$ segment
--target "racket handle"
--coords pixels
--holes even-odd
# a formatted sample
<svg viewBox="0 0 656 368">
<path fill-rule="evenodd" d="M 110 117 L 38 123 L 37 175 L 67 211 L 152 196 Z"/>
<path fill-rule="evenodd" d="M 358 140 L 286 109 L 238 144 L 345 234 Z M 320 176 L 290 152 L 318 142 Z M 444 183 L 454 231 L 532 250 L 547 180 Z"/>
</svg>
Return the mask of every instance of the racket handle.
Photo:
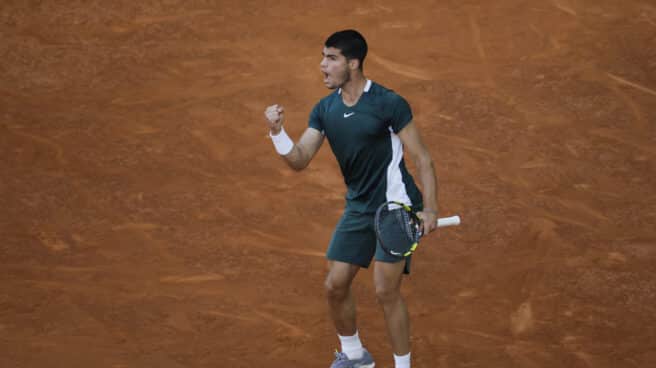
<svg viewBox="0 0 656 368">
<path fill-rule="evenodd" d="M 437 226 L 440 227 L 455 226 L 460 225 L 461 219 L 460 221 L 460 217 L 456 215 L 456 216 L 447 217 L 443 218 L 439 218 L 437 221 Z"/>
</svg>

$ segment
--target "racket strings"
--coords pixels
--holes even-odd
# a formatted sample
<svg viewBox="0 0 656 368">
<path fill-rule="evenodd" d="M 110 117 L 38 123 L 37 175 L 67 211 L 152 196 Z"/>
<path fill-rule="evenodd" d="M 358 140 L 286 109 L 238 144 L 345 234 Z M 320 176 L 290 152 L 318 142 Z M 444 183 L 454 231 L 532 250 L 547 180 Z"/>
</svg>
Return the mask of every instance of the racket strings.
<svg viewBox="0 0 656 368">
<path fill-rule="evenodd" d="M 397 208 L 394 212 L 397 222 L 402 230 L 404 232 L 408 239 L 413 240 L 412 222 L 409 215 L 406 211 Z"/>
</svg>

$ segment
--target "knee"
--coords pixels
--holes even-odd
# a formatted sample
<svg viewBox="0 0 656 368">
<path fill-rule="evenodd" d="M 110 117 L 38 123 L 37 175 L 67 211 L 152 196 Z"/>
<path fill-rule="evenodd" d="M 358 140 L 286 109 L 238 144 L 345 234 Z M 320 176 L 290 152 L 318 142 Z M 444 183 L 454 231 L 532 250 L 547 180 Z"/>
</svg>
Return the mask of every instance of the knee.
<svg viewBox="0 0 656 368">
<path fill-rule="evenodd" d="M 386 305 L 396 303 L 401 297 L 399 289 L 387 287 L 383 285 L 377 285 L 375 290 L 377 302 L 381 305 Z"/>
<path fill-rule="evenodd" d="M 343 300 L 348 295 L 349 287 L 348 283 L 341 283 L 332 278 L 328 277 L 324 282 L 324 286 L 327 298 L 333 300 Z"/>
</svg>

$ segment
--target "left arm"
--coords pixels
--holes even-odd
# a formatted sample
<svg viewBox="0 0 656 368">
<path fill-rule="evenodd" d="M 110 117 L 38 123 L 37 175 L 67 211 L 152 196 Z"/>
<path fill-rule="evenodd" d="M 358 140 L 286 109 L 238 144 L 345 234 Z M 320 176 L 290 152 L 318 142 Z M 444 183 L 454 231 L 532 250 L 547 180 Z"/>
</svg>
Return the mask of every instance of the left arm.
<svg viewBox="0 0 656 368">
<path fill-rule="evenodd" d="M 438 216 L 437 198 L 438 184 L 432 159 L 429 152 L 422 142 L 419 132 L 414 122 L 409 122 L 398 134 L 399 137 L 405 148 L 412 158 L 418 171 L 419 177 L 421 183 L 424 207 L 423 211 L 417 213 L 418 217 L 423 220 L 424 232 L 426 234 L 436 229 L 437 227 L 436 223 Z"/>
</svg>

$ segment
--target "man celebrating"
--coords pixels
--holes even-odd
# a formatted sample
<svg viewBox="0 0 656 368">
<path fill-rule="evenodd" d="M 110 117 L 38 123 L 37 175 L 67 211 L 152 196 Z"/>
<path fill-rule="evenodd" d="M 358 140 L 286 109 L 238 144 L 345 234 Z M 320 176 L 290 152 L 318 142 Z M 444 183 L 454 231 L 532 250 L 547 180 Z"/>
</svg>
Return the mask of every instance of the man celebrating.
<svg viewBox="0 0 656 368">
<path fill-rule="evenodd" d="M 337 353 L 331 368 L 373 368 L 375 364 L 373 358 L 361 343 L 356 323 L 356 309 L 351 290 L 352 281 L 361 267 L 367 268 L 375 257 L 374 282 L 377 299 L 383 310 L 397 368 L 410 368 L 410 332 L 407 308 L 400 291 L 403 274 L 410 272 L 410 258 L 396 258 L 384 252 L 377 243 L 374 227 L 374 218 L 377 207 L 386 201 L 399 201 L 422 211 L 416 214 L 423 222 L 423 232 L 426 234 L 436 229 L 437 209 L 437 182 L 431 158 L 412 119 L 411 109 L 406 100 L 394 92 L 366 78 L 363 71 L 363 64 L 368 49 L 364 37 L 354 29 L 335 32 L 326 40 L 320 65 L 326 87 L 334 91 L 317 103 L 310 114 L 309 126 L 295 145 L 283 129 L 284 109 L 280 104 L 266 107 L 265 115 L 275 149 L 292 169 L 301 170 L 308 165 L 326 138 L 339 164 L 347 189 L 345 210 L 334 232 L 326 254 L 330 266 L 325 284 L 330 313 L 341 344 L 341 352 Z M 404 148 L 414 160 L 423 192 L 423 196 L 406 168 L 403 156 Z"/>
</svg>

